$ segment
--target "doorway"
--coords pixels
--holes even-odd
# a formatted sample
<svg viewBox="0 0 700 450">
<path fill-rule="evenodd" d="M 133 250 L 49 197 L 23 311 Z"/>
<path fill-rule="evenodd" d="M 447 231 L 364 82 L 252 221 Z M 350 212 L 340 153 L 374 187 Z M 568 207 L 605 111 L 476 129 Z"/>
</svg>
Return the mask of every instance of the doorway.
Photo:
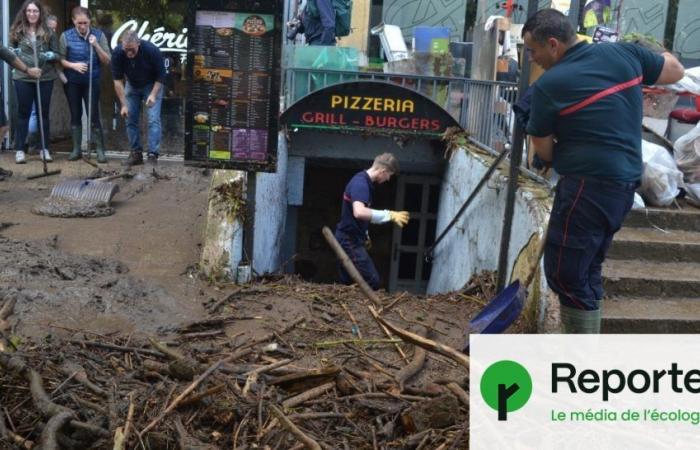
<svg viewBox="0 0 700 450">
<path fill-rule="evenodd" d="M 435 240 L 437 217 L 441 179 L 437 177 L 418 175 L 408 175 L 398 177 L 395 209 L 401 211 L 408 211 L 410 215 L 409 223 L 403 228 L 393 227 L 392 249 L 390 266 L 389 291 L 406 291 L 417 294 L 425 294 L 430 277 L 431 265 L 425 258 L 425 251 Z"/>
</svg>

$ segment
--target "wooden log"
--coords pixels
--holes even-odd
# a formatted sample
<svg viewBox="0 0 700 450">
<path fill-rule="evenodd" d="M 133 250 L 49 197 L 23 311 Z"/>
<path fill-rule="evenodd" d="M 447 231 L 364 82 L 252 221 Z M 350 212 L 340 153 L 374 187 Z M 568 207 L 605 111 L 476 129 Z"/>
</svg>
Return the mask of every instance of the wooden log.
<svg viewBox="0 0 700 450">
<path fill-rule="evenodd" d="M 333 251 L 334 251 L 344 268 L 350 276 L 358 285 L 367 298 L 373 302 L 376 306 L 381 307 L 381 301 L 374 291 L 362 277 L 344 250 L 338 242 L 331 231 L 326 225 L 322 229 L 322 233 Z"/>
</svg>

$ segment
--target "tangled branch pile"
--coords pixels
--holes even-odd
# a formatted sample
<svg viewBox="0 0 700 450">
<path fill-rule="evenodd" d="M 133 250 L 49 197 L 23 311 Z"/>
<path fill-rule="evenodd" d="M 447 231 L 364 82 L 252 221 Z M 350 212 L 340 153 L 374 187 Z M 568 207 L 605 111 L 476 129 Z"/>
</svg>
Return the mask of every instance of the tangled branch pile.
<svg viewBox="0 0 700 450">
<path fill-rule="evenodd" d="M 358 288 L 315 285 L 284 279 L 242 288 L 229 288 L 220 299 L 207 304 L 212 317 L 173 328 L 165 341 L 117 335 L 107 336 L 83 332 L 33 345 L 12 339 L 9 332 L 14 299 L 5 299 L 0 326 L 2 330 L 0 410 L 4 411 L 0 423 L 1 448 L 46 449 L 302 449 L 467 449 L 468 377 L 464 359 L 454 358 L 443 349 L 460 346 L 464 326 L 479 305 L 467 303 L 457 294 L 421 298 L 405 294 L 383 297 L 379 309 L 362 301 Z M 283 317 L 269 315 L 271 302 L 297 304 L 296 314 Z M 414 339 L 437 344 L 427 350 L 407 343 Z"/>
</svg>

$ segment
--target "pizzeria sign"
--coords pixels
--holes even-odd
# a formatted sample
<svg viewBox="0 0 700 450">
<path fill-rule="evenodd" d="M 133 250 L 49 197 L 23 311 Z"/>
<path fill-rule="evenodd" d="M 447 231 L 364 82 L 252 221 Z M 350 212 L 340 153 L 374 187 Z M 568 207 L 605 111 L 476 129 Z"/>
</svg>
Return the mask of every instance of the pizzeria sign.
<svg viewBox="0 0 700 450">
<path fill-rule="evenodd" d="M 320 89 L 302 98 L 291 106 L 281 115 L 280 123 L 292 129 L 315 129 L 321 131 L 349 132 L 375 134 L 432 137 L 437 137 L 443 134 L 448 127 L 460 127 L 456 120 L 442 108 L 428 97 L 410 89 L 389 82 L 369 81 L 355 81 L 337 84 Z"/>
</svg>

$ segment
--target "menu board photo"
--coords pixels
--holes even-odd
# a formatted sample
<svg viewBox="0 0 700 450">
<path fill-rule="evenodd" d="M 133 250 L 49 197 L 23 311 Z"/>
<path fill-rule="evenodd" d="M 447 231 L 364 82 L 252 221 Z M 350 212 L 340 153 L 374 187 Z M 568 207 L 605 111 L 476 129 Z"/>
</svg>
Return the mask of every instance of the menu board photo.
<svg viewBox="0 0 700 450">
<path fill-rule="evenodd" d="M 193 33 L 189 41 L 192 72 L 186 122 L 188 133 L 186 141 L 185 160 L 186 164 L 254 171 L 275 171 L 277 149 L 277 117 L 279 113 L 279 91 L 281 36 L 281 16 L 274 0 L 269 5 L 270 11 L 226 10 L 197 9 L 194 14 Z"/>
</svg>

